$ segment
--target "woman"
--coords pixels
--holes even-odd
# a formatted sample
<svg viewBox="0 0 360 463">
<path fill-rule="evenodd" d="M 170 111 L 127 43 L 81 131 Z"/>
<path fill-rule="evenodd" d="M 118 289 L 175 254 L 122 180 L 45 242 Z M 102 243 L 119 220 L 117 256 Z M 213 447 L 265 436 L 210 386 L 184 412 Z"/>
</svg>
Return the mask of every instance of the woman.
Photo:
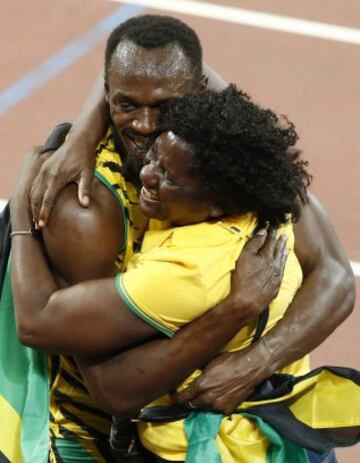
<svg viewBox="0 0 360 463">
<path fill-rule="evenodd" d="M 224 299 L 229 291 L 231 270 L 247 239 L 259 225 L 270 224 L 277 226 L 285 224 L 283 231 L 288 235 L 289 254 L 283 283 L 278 295 L 271 305 L 268 329 L 281 318 L 301 283 L 301 270 L 293 251 L 292 234 L 289 217 L 296 218 L 299 210 L 298 200 L 305 200 L 309 177 L 293 146 L 298 138 L 291 123 L 282 126 L 274 113 L 260 108 L 232 86 L 221 93 L 207 92 L 199 96 L 192 95 L 170 104 L 163 118 L 163 131 L 148 154 L 141 176 L 143 183 L 140 200 L 142 209 L 149 217 L 163 221 L 146 234 L 141 251 L 130 259 L 127 273 L 113 278 L 83 283 L 60 291 L 37 241 L 16 235 L 18 231 L 29 229 L 31 225 L 30 214 L 24 214 L 24 203 L 35 168 L 30 165 L 30 172 L 22 177 L 12 203 L 12 222 L 15 238 L 13 248 L 14 265 L 12 271 L 16 314 L 23 341 L 32 346 L 70 355 L 98 354 L 125 348 L 134 343 L 153 337 L 159 330 L 168 336 Z M 228 419 L 221 427 L 219 447 L 225 461 L 253 461 L 253 455 L 265 458 L 268 441 L 247 418 L 238 415 L 232 424 Z M 163 459 L 184 460 L 187 446 L 182 429 L 183 423 L 155 425 L 145 424 L 140 426 L 140 435 L 144 446 Z M 233 340 L 226 346 L 226 350 L 243 349 L 254 337 L 254 328 L 247 326 L 238 331 L 246 319 L 246 313 L 240 313 Z M 302 359 L 283 370 L 293 375 L 303 374 L 308 370 L 307 359 Z M 24 278 L 30 278 L 39 290 L 34 294 L 24 294 L 21 283 Z M 20 255 L 31 261 L 37 270 L 30 275 L 20 261 Z M 87 334 L 95 325 L 97 330 L 90 343 Z M 44 330 L 48 333 L 46 346 L 40 339 Z M 247 441 L 247 447 L 237 445 L 242 435 Z M 158 403 L 170 403 L 166 397 Z"/>
</svg>

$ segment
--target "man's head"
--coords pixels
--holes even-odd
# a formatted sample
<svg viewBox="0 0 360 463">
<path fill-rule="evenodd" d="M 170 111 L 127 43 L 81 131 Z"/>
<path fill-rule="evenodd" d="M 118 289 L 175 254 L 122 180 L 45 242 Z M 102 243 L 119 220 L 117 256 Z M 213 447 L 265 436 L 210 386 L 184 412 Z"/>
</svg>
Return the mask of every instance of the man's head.
<svg viewBox="0 0 360 463">
<path fill-rule="evenodd" d="M 144 187 L 141 191 L 140 203 L 143 210 L 148 216 L 182 225 L 212 218 L 253 212 L 257 215 L 262 226 L 268 223 L 276 226 L 288 220 L 289 213 L 295 221 L 299 213 L 299 200 L 305 201 L 310 177 L 305 168 L 306 163 L 298 159 L 299 152 L 292 147 L 298 139 L 293 125 L 284 118 L 280 119 L 271 111 L 260 107 L 251 101 L 247 95 L 237 91 L 236 86 L 230 86 L 220 93 L 209 91 L 198 94 L 190 94 L 181 99 L 170 102 L 162 113 L 161 128 L 164 132 L 158 137 L 146 156 L 146 164 L 140 173 Z"/>
<path fill-rule="evenodd" d="M 172 99 L 181 97 L 190 92 L 197 92 L 202 86 L 202 51 L 198 37 L 192 29 L 180 21 L 172 17 L 147 15 L 130 19 L 116 28 L 111 34 L 107 42 L 105 58 L 105 82 L 106 94 L 109 104 L 111 118 L 120 136 L 122 144 L 130 159 L 137 160 L 141 164 L 144 153 L 158 131 L 158 118 L 162 105 Z"/>
</svg>

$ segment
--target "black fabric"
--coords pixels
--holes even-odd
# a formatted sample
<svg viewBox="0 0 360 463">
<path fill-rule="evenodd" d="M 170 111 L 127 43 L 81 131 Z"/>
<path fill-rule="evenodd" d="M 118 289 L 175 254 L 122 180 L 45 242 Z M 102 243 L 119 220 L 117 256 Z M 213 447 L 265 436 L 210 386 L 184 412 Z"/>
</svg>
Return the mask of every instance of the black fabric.
<svg viewBox="0 0 360 463">
<path fill-rule="evenodd" d="M 65 122 L 56 126 L 51 132 L 45 142 L 43 146 L 42 152 L 43 154 L 49 151 L 54 151 L 58 149 L 64 142 L 68 133 L 72 127 L 72 123 Z"/>
<path fill-rule="evenodd" d="M 10 214 L 10 208 L 8 202 L 4 209 L 0 215 L 0 293 L 1 295 L 2 288 L 7 266 L 7 262 L 9 257 L 11 245 L 10 235 L 11 231 Z"/>
<path fill-rule="evenodd" d="M 7 459 L 7 458 L 0 450 L 0 463 L 11 463 L 9 459 Z"/>
<path fill-rule="evenodd" d="M 138 438 L 135 424 L 129 420 L 113 417 L 113 421 L 111 429 L 110 440 L 110 445 L 114 458 L 117 463 L 146 463 L 150 462 L 147 453 L 140 443 Z"/>
<path fill-rule="evenodd" d="M 299 421 L 292 413 L 285 403 L 280 403 L 255 406 L 248 409 L 238 409 L 237 412 L 249 413 L 261 417 L 283 436 L 287 439 L 294 442 L 303 447 L 312 450 L 321 454 L 332 448 L 354 445 L 360 441 L 360 426 L 344 428 L 324 429 L 314 429 Z M 360 387 L 360 372 L 351 368 L 331 367 L 326 366 L 318 368 L 300 377 L 284 374 L 275 374 L 258 386 L 248 400 L 253 402 L 274 399 L 285 395 L 291 392 L 295 384 L 319 374 L 326 369 L 334 374 L 352 381 Z M 138 420 L 152 422 L 170 422 L 186 418 L 191 411 L 185 406 L 176 404 L 168 406 L 147 407 L 138 414 Z"/>
<path fill-rule="evenodd" d="M 297 419 L 286 405 L 282 403 L 264 405 L 247 409 L 244 412 L 253 414 L 263 419 L 285 438 L 296 443 L 300 446 L 314 451 L 320 454 L 336 447 L 342 447 L 354 445 L 359 442 L 359 428 L 355 435 L 345 437 L 340 435 L 343 428 L 328 430 L 311 428 Z"/>
<path fill-rule="evenodd" d="M 260 314 L 256 330 L 254 337 L 252 341 L 252 344 L 256 343 L 260 338 L 265 330 L 268 322 L 269 316 L 269 309 L 267 306 L 266 310 L 265 308 L 261 314 Z"/>
</svg>

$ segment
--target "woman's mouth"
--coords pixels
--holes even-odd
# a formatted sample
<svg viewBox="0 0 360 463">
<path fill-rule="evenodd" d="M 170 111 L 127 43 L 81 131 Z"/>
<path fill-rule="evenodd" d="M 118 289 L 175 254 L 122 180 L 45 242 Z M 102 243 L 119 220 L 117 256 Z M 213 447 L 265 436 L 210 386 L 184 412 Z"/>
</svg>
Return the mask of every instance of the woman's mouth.
<svg viewBox="0 0 360 463">
<path fill-rule="evenodd" d="M 140 195 L 144 201 L 152 203 L 159 202 L 159 199 L 157 195 L 156 195 L 145 187 L 144 185 L 141 189 L 140 194 Z"/>
</svg>

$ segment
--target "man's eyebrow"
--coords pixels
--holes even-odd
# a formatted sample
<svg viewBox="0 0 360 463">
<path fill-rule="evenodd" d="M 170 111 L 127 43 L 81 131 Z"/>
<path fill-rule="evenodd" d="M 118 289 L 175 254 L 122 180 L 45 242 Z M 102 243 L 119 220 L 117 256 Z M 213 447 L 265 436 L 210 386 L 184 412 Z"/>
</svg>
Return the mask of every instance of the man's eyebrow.
<svg viewBox="0 0 360 463">
<path fill-rule="evenodd" d="M 138 103 L 132 96 L 125 94 L 121 92 L 118 92 L 114 95 L 116 99 L 120 99 L 125 100 L 130 103 L 137 107 Z"/>
</svg>

